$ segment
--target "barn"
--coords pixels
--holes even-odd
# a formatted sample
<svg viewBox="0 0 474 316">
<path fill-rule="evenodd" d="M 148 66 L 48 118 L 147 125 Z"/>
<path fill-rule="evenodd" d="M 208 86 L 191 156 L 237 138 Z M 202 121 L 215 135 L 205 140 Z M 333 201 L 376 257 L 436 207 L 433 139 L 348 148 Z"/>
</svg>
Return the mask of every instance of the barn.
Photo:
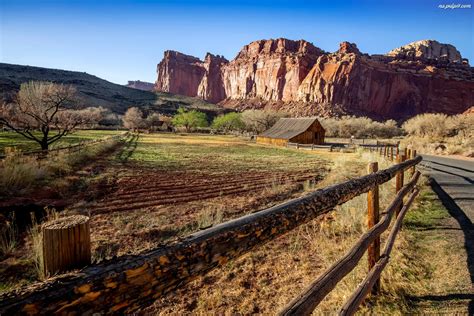
<svg viewBox="0 0 474 316">
<path fill-rule="evenodd" d="M 273 144 L 274 145 L 285 146 L 290 142 L 304 144 L 323 144 L 324 142 L 325 131 L 324 129 L 316 118 L 281 118 L 268 130 L 257 136 L 257 143 Z"/>
</svg>

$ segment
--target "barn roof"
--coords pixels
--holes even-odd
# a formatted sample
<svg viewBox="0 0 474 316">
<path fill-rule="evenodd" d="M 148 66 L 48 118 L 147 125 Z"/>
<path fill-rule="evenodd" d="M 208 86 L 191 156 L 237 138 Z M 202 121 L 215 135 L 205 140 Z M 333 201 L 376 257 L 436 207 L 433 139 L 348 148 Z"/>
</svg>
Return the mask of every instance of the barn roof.
<svg viewBox="0 0 474 316">
<path fill-rule="evenodd" d="M 271 128 L 259 135 L 259 136 L 272 138 L 285 139 L 290 139 L 306 131 L 318 118 L 280 118 Z"/>
</svg>

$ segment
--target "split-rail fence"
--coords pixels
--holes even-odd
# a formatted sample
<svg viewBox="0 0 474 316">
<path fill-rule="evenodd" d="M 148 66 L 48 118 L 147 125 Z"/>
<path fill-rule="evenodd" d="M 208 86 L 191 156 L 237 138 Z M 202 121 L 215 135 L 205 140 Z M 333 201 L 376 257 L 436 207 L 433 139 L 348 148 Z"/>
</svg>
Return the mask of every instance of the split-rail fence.
<svg viewBox="0 0 474 316">
<path fill-rule="evenodd" d="M 355 197 L 368 192 L 369 229 L 349 252 L 326 271 L 300 295 L 293 300 L 281 313 L 285 315 L 305 315 L 310 313 L 344 276 L 352 270 L 367 250 L 369 255 L 369 273 L 351 298 L 346 302 L 341 311 L 341 315 L 351 315 L 371 290 L 377 294 L 380 273 L 388 263 L 396 235 L 400 229 L 403 218 L 417 193 L 416 184 L 421 174 L 413 169 L 423 158 L 414 155 L 404 162 L 404 155 L 399 153 L 397 164 L 378 172 L 375 164 L 371 164 L 368 175 L 320 189 L 277 206 L 238 218 L 195 233 L 180 241 L 148 251 L 139 255 L 128 255 L 109 261 L 88 266 L 79 271 L 54 277 L 47 281 L 23 288 L 0 296 L 0 314 L 5 315 L 22 313 L 26 314 L 113 313 L 133 313 L 150 304 L 159 297 L 176 289 L 219 266 L 237 258 L 274 239 L 330 211 Z M 396 196 L 383 214 L 378 211 L 378 186 L 396 177 Z M 394 215 L 396 220 L 388 237 L 384 251 L 380 254 L 380 234 L 389 228 L 390 219 Z M 403 186 L 403 176 L 407 171 L 412 174 L 411 180 Z M 408 200 L 402 200 L 408 195 Z"/>
</svg>

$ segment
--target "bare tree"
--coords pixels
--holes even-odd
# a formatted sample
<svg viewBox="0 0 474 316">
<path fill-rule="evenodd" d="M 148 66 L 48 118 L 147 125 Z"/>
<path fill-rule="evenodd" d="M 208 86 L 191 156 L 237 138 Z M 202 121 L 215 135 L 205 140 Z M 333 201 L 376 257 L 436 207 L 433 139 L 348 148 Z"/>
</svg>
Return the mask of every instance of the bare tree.
<svg viewBox="0 0 474 316">
<path fill-rule="evenodd" d="M 274 125 L 279 118 L 285 116 L 285 113 L 268 110 L 247 110 L 243 112 L 241 118 L 247 130 L 256 133 L 260 133 L 268 129 Z"/>
<path fill-rule="evenodd" d="M 159 114 L 157 113 L 152 113 L 146 117 L 146 124 L 147 128 L 151 131 L 156 131 L 161 125 L 163 123 Z"/>
<path fill-rule="evenodd" d="M 91 118 L 76 110 L 77 103 L 76 90 L 71 86 L 46 82 L 32 81 L 27 83 L 22 84 L 14 102 L 9 104 L 2 104 L 0 107 L 0 123 L 17 133 L 28 139 L 35 141 L 40 145 L 42 150 L 48 150 L 49 146 L 71 132 L 80 125 L 90 122 Z"/>
<path fill-rule="evenodd" d="M 144 126 L 145 121 L 144 120 L 142 111 L 136 107 L 130 107 L 126 112 L 122 119 L 124 127 L 129 129 L 136 130 Z"/>
</svg>

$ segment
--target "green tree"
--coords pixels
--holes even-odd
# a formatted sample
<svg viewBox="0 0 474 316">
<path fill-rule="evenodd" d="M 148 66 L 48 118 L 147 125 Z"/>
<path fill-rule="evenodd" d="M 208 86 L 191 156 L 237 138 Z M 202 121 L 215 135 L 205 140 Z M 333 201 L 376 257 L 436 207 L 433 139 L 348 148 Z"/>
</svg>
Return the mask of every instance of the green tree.
<svg viewBox="0 0 474 316">
<path fill-rule="evenodd" d="M 231 131 L 239 131 L 244 129 L 245 125 L 242 120 L 241 115 L 242 114 L 234 112 L 218 116 L 213 120 L 212 127 L 213 128 L 217 130 L 226 132 Z"/>
<path fill-rule="evenodd" d="M 176 115 L 173 116 L 172 122 L 174 126 L 179 127 L 184 127 L 187 133 L 196 128 L 203 127 L 207 127 L 208 125 L 206 114 L 195 110 L 188 111 L 183 108 L 179 108 Z"/>
</svg>

